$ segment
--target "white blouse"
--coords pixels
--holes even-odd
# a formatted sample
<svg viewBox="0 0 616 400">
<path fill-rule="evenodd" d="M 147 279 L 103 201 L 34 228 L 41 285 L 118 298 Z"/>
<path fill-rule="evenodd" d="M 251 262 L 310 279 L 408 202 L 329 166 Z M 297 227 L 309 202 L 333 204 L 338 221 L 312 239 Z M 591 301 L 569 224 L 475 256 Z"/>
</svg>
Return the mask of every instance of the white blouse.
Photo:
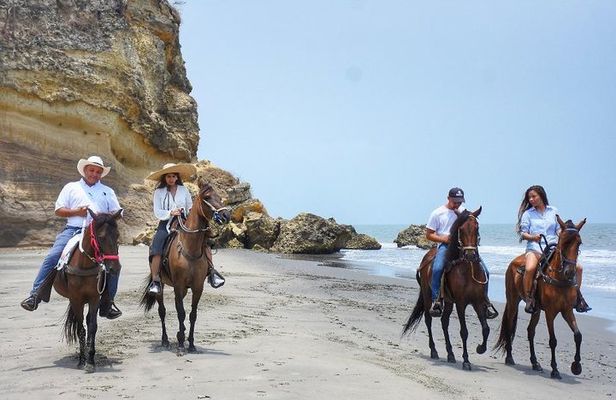
<svg viewBox="0 0 616 400">
<path fill-rule="evenodd" d="M 185 213 L 188 213 L 193 204 L 191 194 L 185 186 L 181 185 L 177 185 L 177 190 L 175 196 L 175 198 L 167 188 L 159 188 L 154 191 L 153 200 L 153 208 L 155 217 L 160 220 L 169 220 L 171 216 L 170 211 L 178 208 L 183 209 Z"/>
</svg>

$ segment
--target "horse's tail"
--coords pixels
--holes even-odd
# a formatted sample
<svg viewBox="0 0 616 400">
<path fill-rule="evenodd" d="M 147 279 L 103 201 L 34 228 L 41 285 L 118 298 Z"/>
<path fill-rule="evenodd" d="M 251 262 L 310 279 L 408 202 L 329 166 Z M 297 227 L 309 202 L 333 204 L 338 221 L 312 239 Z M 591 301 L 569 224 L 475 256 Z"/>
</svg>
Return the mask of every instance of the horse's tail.
<svg viewBox="0 0 616 400">
<path fill-rule="evenodd" d="M 144 284 L 142 290 L 142 297 L 140 302 L 140 306 L 142 306 L 146 312 L 150 311 L 156 302 L 156 296 L 150 293 L 149 292 L 149 287 L 152 281 L 151 275 L 149 273 L 144 280 Z"/>
<path fill-rule="evenodd" d="M 507 347 L 511 344 L 514 338 L 517 325 L 517 311 L 514 311 L 515 314 L 513 318 L 510 318 L 509 316 L 511 305 L 507 304 L 504 311 L 503 317 L 501 321 L 500 332 L 498 340 L 494 346 L 494 350 L 495 350 L 501 354 L 505 352 Z"/>
<path fill-rule="evenodd" d="M 64 337 L 68 344 L 76 343 L 78 341 L 79 327 L 80 323 L 78 323 L 77 316 L 74 312 L 70 304 L 69 303 L 66 313 L 66 318 L 64 328 Z"/>
<path fill-rule="evenodd" d="M 422 289 L 420 280 L 419 275 L 419 269 L 416 274 L 416 278 L 419 285 L 419 294 L 414 308 L 405 325 L 403 330 L 402 335 L 403 336 L 409 332 L 414 331 L 421 320 L 425 310 Z"/>
<path fill-rule="evenodd" d="M 514 339 L 517 326 L 518 312 L 518 302 L 512 301 L 510 300 L 508 294 L 515 290 L 515 283 L 514 283 L 510 266 L 506 273 L 506 304 L 501 321 L 499 337 L 493 349 L 502 354 L 510 347 Z"/>
</svg>

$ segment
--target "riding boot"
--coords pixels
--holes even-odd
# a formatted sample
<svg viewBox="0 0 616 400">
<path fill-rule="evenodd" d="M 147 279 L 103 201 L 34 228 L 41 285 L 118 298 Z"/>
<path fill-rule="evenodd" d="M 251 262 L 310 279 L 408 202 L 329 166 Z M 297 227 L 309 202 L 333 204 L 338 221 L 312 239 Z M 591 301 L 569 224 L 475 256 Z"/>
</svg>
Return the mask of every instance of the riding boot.
<svg viewBox="0 0 616 400">
<path fill-rule="evenodd" d="M 488 298 L 486 305 L 486 318 L 488 319 L 492 319 L 496 318 L 499 314 L 498 312 L 492 303 L 491 303 Z"/>
<path fill-rule="evenodd" d="M 578 287 L 577 294 L 577 302 L 576 300 L 575 310 L 580 313 L 587 312 L 593 309 L 588 305 L 583 296 L 580 289 Z"/>
<path fill-rule="evenodd" d="M 525 308 L 525 312 L 531 314 L 535 313 L 535 302 L 534 293 L 530 292 L 529 292 L 524 300 L 526 303 Z"/>
<path fill-rule="evenodd" d="M 162 292 L 162 287 L 160 281 L 160 270 L 161 256 L 158 255 L 153 257 L 150 265 L 151 269 L 151 273 L 152 281 L 150 285 L 148 290 L 150 294 L 157 295 Z"/>
<path fill-rule="evenodd" d="M 41 300 L 38 296 L 34 295 L 30 295 L 30 296 L 21 302 L 21 307 L 28 311 L 33 311 L 37 309 L 39 304 Z"/>
<path fill-rule="evenodd" d="M 430 316 L 433 317 L 437 318 L 442 316 L 442 305 L 440 300 L 436 298 L 432 303 L 431 307 L 429 311 Z"/>
<path fill-rule="evenodd" d="M 207 280 L 213 288 L 218 288 L 224 285 L 225 281 L 225 279 L 214 267 L 210 267 L 210 270 L 208 275 Z"/>
</svg>

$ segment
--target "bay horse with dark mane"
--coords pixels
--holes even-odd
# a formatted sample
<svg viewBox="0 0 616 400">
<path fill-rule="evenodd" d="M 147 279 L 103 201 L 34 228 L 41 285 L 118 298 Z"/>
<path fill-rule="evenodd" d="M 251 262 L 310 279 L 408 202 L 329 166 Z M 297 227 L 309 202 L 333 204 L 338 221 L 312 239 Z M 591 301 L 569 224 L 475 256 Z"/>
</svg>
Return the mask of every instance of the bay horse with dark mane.
<svg viewBox="0 0 616 400">
<path fill-rule="evenodd" d="M 576 270 L 579 247 L 582 242 L 579 232 L 585 223 L 586 218 L 576 225 L 570 219 L 565 222 L 557 215 L 557 220 L 561 230 L 558 241 L 551 259 L 544 263 L 542 259 L 537 270 L 539 275 L 536 285 L 537 311 L 531 316 L 527 330 L 530 352 L 530 360 L 533 370 L 538 371 L 543 370 L 536 357 L 534 346 L 534 336 L 541 312 L 543 309 L 549 334 L 549 344 L 551 351 L 551 378 L 561 379 L 557 366 L 555 354 L 557 341 L 554 330 L 554 319 L 560 313 L 573 332 L 576 348 L 574 361 L 571 365 L 571 370 L 574 375 L 578 375 L 582 372 L 580 352 L 582 335 L 578 328 L 573 310 L 577 300 L 577 291 Z M 515 336 L 518 313 L 518 306 L 524 293 L 523 282 L 525 255 L 520 255 L 511 262 L 506 272 L 505 278 L 506 292 L 506 304 L 504 314 L 501 322 L 500 335 L 495 348 L 506 353 L 505 364 L 510 365 L 516 365 L 512 356 L 512 343 Z"/>
<path fill-rule="evenodd" d="M 172 233 L 169 238 L 167 262 L 162 262 L 161 275 L 161 286 L 163 290 L 157 295 L 149 292 L 149 287 L 152 278 L 150 274 L 145 282 L 141 304 L 148 312 L 158 301 L 158 311 L 162 327 L 162 346 L 169 348 L 169 342 L 165 322 L 166 310 L 163 296 L 165 284 L 174 288 L 175 300 L 175 305 L 179 322 L 179 329 L 177 333 L 178 347 L 178 355 L 183 355 L 185 351 L 185 322 L 186 313 L 184 307 L 183 300 L 190 288 L 192 292 L 191 311 L 189 316 L 190 328 L 188 339 L 189 344 L 188 351 L 193 352 L 197 351 L 194 345 L 194 332 L 197 315 L 197 309 L 204 288 L 204 284 L 213 266 L 211 258 L 211 251 L 207 242 L 211 230 L 209 225 L 212 220 L 221 225 L 230 222 L 230 214 L 227 208 L 223 206 L 220 197 L 208 183 L 202 183 L 199 188 L 199 192 L 185 222 L 180 219 L 176 233 Z"/>
<path fill-rule="evenodd" d="M 446 252 L 446 266 L 443 274 L 444 278 L 443 288 L 445 305 L 441 318 L 441 322 L 446 344 L 448 362 L 455 363 L 456 359 L 453 353 L 448 330 L 450 317 L 455 303 L 460 326 L 460 332 L 463 344 L 463 369 L 468 370 L 472 369 L 468 357 L 467 344 L 468 332 L 465 316 L 465 310 L 468 305 L 472 306 L 477 314 L 482 327 L 483 341 L 476 349 L 479 354 L 486 352 L 486 345 L 490 330 L 487 323 L 485 286 L 488 280 L 482 267 L 478 251 L 479 237 L 479 224 L 477 218 L 481 212 L 481 207 L 472 213 L 466 210 L 459 214 L 450 231 L 450 243 Z M 439 359 L 432 333 L 432 317 L 429 312 L 431 304 L 431 294 L 432 262 L 436 253 L 436 248 L 432 248 L 425 254 L 417 271 L 416 278 L 421 289 L 415 306 L 404 328 L 402 335 L 415 330 L 423 315 L 428 330 L 429 344 L 432 359 Z"/>
<path fill-rule="evenodd" d="M 119 262 L 118 249 L 119 232 L 116 220 L 121 218 L 122 210 L 109 214 L 102 213 L 96 214 L 88 208 L 92 218 L 91 222 L 84 232 L 79 247 L 79 252 L 76 248 L 66 267 L 56 272 L 55 277 L 50 277 L 53 281 L 53 286 L 57 293 L 69 299 L 69 303 L 64 330 L 64 335 L 68 343 L 79 342 L 79 357 L 78 368 L 84 368 L 88 372 L 95 372 L 95 340 L 98 327 L 97 322 L 97 316 L 102 295 L 105 290 L 107 273 L 119 273 L 121 267 Z M 87 303 L 88 309 L 86 320 L 87 332 L 83 325 L 84 315 L 84 308 Z"/>
</svg>

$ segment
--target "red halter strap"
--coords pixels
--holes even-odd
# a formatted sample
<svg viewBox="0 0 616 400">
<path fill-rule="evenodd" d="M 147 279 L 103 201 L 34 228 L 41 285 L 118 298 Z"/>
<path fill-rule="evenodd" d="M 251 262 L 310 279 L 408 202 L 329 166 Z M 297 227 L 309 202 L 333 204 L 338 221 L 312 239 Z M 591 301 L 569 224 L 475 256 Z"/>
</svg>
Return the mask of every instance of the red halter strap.
<svg viewBox="0 0 616 400">
<path fill-rule="evenodd" d="M 102 264 L 106 260 L 119 260 L 119 255 L 115 254 L 116 255 L 107 255 L 101 252 L 100 247 L 97 240 L 94 229 L 94 220 L 90 224 L 90 244 L 94 251 L 94 259 L 97 263 Z"/>
</svg>

